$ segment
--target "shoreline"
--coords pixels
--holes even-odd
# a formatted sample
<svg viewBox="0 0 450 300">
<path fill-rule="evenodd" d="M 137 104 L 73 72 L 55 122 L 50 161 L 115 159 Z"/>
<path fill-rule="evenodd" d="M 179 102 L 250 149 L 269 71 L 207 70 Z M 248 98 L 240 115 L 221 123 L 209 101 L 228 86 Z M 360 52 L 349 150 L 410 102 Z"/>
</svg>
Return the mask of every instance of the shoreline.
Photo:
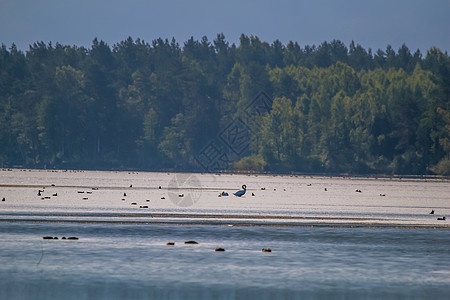
<svg viewBox="0 0 450 300">
<path fill-rule="evenodd" d="M 225 171 L 212 173 L 204 172 L 198 172 L 166 170 L 153 171 L 143 170 L 123 170 L 79 169 L 41 169 L 19 168 L 1 168 L 0 172 L 10 172 L 14 171 L 23 172 L 71 173 L 98 172 L 120 173 L 135 174 L 143 173 L 154 174 L 182 174 L 205 175 L 210 175 L 219 176 L 226 175 L 231 176 L 236 175 L 261 177 L 265 176 L 270 177 L 284 177 L 307 178 L 315 179 L 313 178 L 348 179 L 373 180 L 412 181 L 432 181 L 441 182 L 450 181 L 450 176 L 438 175 L 417 175 L 411 174 L 407 175 L 397 174 L 359 174 L 337 173 L 313 173 L 291 172 L 279 173 L 247 171 Z"/>
<path fill-rule="evenodd" d="M 52 223 L 71 224 L 94 224 L 125 225 L 186 225 L 195 226 L 199 225 L 206 226 L 249 227 L 314 227 L 341 228 L 375 228 L 420 229 L 450 229 L 449 224 L 425 224 L 393 222 L 389 221 L 383 224 L 383 220 L 375 220 L 370 218 L 346 217 L 302 216 L 273 215 L 237 214 L 209 214 L 187 213 L 72 213 L 41 213 L 12 213 L 0 214 L 0 223 L 15 223 L 48 224 Z M 46 219 L 46 217 L 53 218 L 58 219 Z"/>
<path fill-rule="evenodd" d="M 135 221 L 124 221 L 88 220 L 84 221 L 74 220 L 36 220 L 14 219 L 0 219 L 0 223 L 17 223 L 40 224 L 71 224 L 110 225 L 148 226 L 156 225 L 191 226 L 215 226 L 238 227 L 260 227 L 307 228 L 360 228 L 409 229 L 449 230 L 450 226 L 446 225 L 439 226 L 439 225 L 406 224 L 404 225 L 400 224 L 356 223 L 335 223 L 260 223 L 233 223 L 233 224 L 221 222 L 196 222 L 192 221 L 182 222 L 172 221 L 174 222 L 154 221 L 150 222 L 146 221 L 139 222 Z"/>
</svg>

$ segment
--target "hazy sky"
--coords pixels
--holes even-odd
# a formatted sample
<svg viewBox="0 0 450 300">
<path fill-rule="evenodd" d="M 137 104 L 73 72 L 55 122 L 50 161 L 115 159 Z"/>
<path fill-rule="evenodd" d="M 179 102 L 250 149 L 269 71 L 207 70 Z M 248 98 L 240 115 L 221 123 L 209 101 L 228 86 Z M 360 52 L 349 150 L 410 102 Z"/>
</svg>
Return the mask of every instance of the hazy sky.
<svg viewBox="0 0 450 300">
<path fill-rule="evenodd" d="M 40 41 L 90 47 L 95 37 L 112 45 L 129 37 L 140 38 L 148 42 L 160 37 L 170 39 L 174 37 L 181 45 L 192 36 L 197 40 L 206 35 L 211 42 L 218 33 L 223 33 L 229 42 L 238 44 L 240 34 L 255 35 L 264 41 L 271 42 L 279 38 L 284 44 L 290 41 L 297 41 L 301 46 L 319 44 L 325 41 L 340 40 L 348 46 L 352 39 L 365 48 L 384 49 L 389 43 L 396 51 L 404 42 L 412 52 L 419 48 L 423 53 L 432 46 L 436 46 L 445 51 L 450 51 L 450 0 L 280 0 L 274 1 L 258 0 L 164 0 L 158 1 L 146 0 L 0 0 L 0 42 L 10 47 L 13 42 L 22 50 L 27 50 L 30 44 Z"/>
</svg>

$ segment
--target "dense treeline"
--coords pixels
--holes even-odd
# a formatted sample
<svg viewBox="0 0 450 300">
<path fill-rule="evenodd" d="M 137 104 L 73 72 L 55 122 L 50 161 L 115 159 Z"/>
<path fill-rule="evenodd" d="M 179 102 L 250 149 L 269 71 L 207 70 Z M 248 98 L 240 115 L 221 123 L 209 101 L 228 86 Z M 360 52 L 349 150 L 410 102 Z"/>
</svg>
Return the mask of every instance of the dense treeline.
<svg viewBox="0 0 450 300">
<path fill-rule="evenodd" d="M 174 40 L 157 39 L 150 43 L 130 38 L 112 46 L 95 39 L 91 48 L 35 43 L 25 52 L 2 45 L 0 52 L 0 167 L 13 166 L 59 168 L 119 168 L 197 170 L 237 169 L 267 171 L 427 174 L 431 173 L 450 174 L 450 57 L 437 48 L 430 48 L 424 56 L 419 50 L 413 53 L 404 45 L 397 52 L 389 46 L 374 53 L 352 42 L 348 47 L 339 41 L 325 42 L 318 46 L 301 46 L 297 43 L 264 42 L 253 36 L 241 36 L 239 45 L 229 44 L 221 33 L 214 41 L 189 39 L 181 46 Z M 270 104 L 265 111 L 254 106 L 262 96 Z"/>
</svg>

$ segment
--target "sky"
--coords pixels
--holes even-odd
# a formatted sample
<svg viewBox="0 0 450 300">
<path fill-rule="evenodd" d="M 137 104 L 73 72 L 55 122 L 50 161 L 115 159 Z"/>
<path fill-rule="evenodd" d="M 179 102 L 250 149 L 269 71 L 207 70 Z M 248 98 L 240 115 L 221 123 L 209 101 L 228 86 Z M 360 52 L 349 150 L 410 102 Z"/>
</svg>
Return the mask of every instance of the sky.
<svg viewBox="0 0 450 300">
<path fill-rule="evenodd" d="M 150 42 L 158 38 L 174 38 L 181 45 L 191 37 L 199 41 L 205 35 L 212 42 L 219 33 L 223 33 L 228 42 L 238 45 L 241 34 L 258 36 L 261 40 L 271 43 L 277 39 L 286 44 L 290 41 L 298 42 L 302 47 L 306 45 L 319 45 L 325 41 L 340 40 L 348 46 L 352 40 L 366 49 L 385 49 L 388 44 L 396 50 L 404 44 L 413 52 L 418 49 L 423 53 L 434 45 L 444 51 L 450 52 L 450 0 L 279 0 L 275 1 L 261 0 L 124 0 L 0 0 L 0 43 L 10 47 L 14 42 L 20 50 L 26 51 L 33 42 L 39 41 L 81 46 L 90 48 L 94 38 L 105 41 L 111 46 L 130 37 Z"/>
</svg>

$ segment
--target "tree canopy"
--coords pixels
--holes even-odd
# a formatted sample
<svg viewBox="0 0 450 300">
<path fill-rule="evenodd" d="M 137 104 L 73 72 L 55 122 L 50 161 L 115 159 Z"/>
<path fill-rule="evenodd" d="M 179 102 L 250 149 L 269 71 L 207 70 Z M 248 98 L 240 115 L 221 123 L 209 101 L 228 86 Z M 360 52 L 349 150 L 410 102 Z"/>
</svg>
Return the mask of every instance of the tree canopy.
<svg viewBox="0 0 450 300">
<path fill-rule="evenodd" d="M 353 42 L 348 46 L 337 40 L 316 45 L 301 46 L 296 42 L 265 42 L 254 36 L 241 35 L 239 45 L 228 43 L 223 34 L 218 34 L 214 41 L 189 39 L 181 45 L 177 41 L 159 38 L 150 43 L 130 38 L 111 46 L 96 38 L 90 48 L 37 42 L 24 52 L 2 44 L 0 51 L 0 166 L 9 167 L 166 170 L 195 171 L 248 170 L 278 172 L 424 174 L 450 174 L 450 57 L 434 46 L 423 55 L 419 50 L 412 53 L 405 44 L 396 51 L 391 46 L 372 52 Z"/>
</svg>

